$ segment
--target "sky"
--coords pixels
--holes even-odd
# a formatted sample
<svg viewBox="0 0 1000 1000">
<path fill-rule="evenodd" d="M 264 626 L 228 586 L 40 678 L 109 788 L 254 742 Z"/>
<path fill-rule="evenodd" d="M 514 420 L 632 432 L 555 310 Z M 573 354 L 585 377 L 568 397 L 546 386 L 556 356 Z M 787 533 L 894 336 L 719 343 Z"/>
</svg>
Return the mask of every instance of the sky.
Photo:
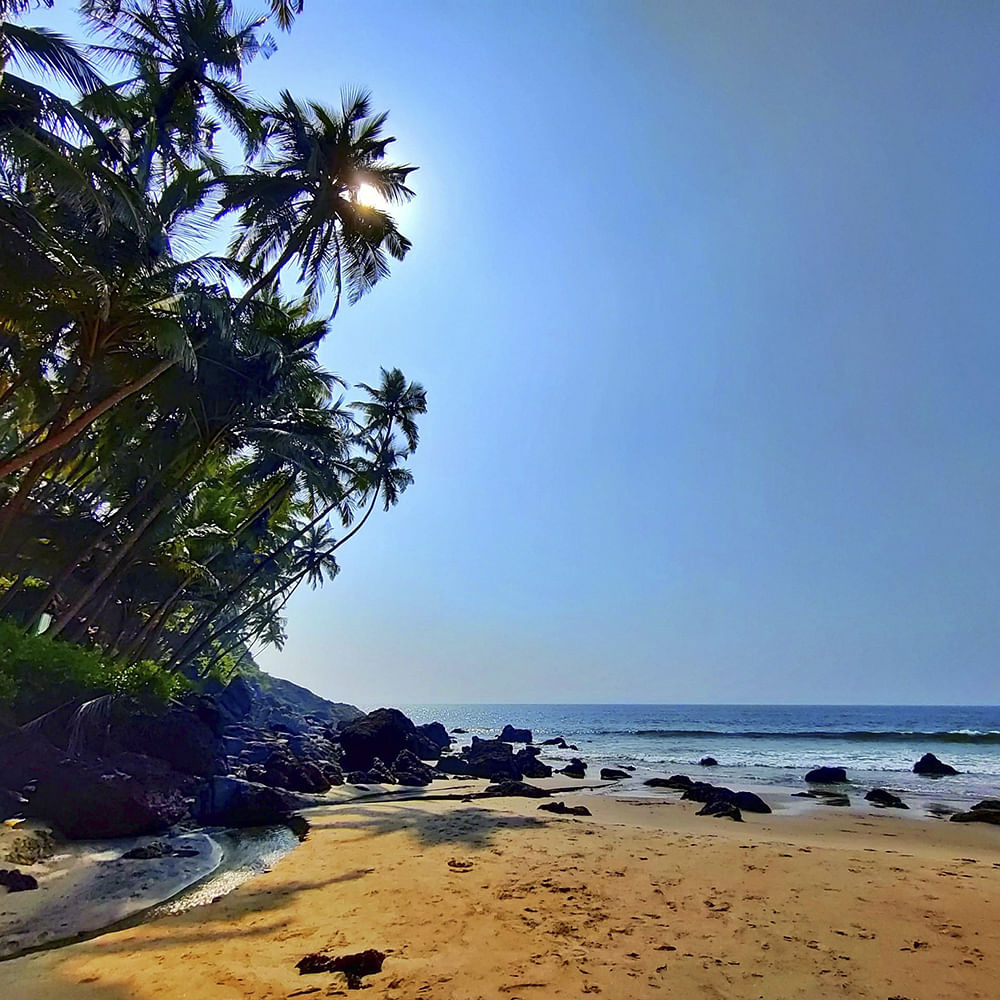
<svg viewBox="0 0 1000 1000">
<path fill-rule="evenodd" d="M 1000 337 L 1000 142 L 998 138 L 1000 11 L 993 3 L 720 2 L 371 0 L 362 5 L 310 0 L 271 60 L 255 63 L 247 80 L 255 90 L 336 102 L 343 85 L 364 85 L 389 115 L 396 159 L 415 164 L 416 200 L 397 214 L 414 250 L 367 299 L 340 314 L 320 356 L 349 382 L 376 380 L 380 365 L 400 367 L 429 391 L 411 490 L 340 551 L 341 576 L 319 591 L 301 589 L 288 607 L 288 645 L 258 657 L 264 669 L 359 706 L 443 702 L 1000 703 Z"/>
</svg>

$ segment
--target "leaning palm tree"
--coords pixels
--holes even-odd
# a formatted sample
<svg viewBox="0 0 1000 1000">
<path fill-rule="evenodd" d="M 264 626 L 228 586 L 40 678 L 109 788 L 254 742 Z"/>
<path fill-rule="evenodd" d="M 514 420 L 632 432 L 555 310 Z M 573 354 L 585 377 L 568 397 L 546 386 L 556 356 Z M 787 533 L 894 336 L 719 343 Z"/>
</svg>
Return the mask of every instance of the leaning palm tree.
<svg viewBox="0 0 1000 1000">
<path fill-rule="evenodd" d="M 359 188 L 369 186 L 389 204 L 403 203 L 415 195 L 405 182 L 415 167 L 386 162 L 386 148 L 395 139 L 383 135 L 387 114 L 373 115 L 368 92 L 345 92 L 339 112 L 315 103 L 303 104 L 284 91 L 278 105 L 265 109 L 266 147 L 273 151 L 258 165 L 245 173 L 224 177 L 220 215 L 238 212 L 238 225 L 230 252 L 256 269 L 259 275 L 244 292 L 243 302 L 276 285 L 284 268 L 295 260 L 307 296 L 312 300 L 323 291 L 326 280 L 333 286 L 335 312 L 343 287 L 353 303 L 389 273 L 388 257 L 403 260 L 411 245 L 388 212 L 362 203 L 358 198 Z"/>
</svg>

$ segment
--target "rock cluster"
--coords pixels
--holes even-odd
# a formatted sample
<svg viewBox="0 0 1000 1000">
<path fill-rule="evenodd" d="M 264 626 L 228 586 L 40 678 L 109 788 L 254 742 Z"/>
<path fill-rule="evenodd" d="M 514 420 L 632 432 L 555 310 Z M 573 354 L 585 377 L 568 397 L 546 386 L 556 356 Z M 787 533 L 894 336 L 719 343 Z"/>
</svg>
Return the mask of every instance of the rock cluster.
<svg viewBox="0 0 1000 1000">
<path fill-rule="evenodd" d="M 741 811 L 768 814 L 772 811 L 765 801 L 753 792 L 745 791 L 735 791 L 723 786 L 716 786 L 706 782 L 696 781 L 685 775 L 674 775 L 667 778 L 653 778 L 643 781 L 646 786 L 657 788 L 667 788 L 682 792 L 681 799 L 703 803 L 707 807 L 715 807 L 711 810 L 701 809 L 697 815 L 719 815 L 742 820 L 742 816 L 738 816 L 722 808 L 722 804 L 731 807 L 737 815 Z"/>
</svg>

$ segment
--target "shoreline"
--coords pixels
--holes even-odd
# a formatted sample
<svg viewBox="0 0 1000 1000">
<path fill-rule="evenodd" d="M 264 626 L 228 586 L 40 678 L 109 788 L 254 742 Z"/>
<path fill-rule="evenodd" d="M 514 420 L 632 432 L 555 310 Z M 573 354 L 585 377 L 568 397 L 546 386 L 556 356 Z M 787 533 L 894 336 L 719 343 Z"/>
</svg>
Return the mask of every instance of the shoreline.
<svg viewBox="0 0 1000 1000">
<path fill-rule="evenodd" d="M 991 903 L 1000 884 L 1000 836 L 994 828 L 887 814 L 856 815 L 847 810 L 745 816 L 745 823 L 694 816 L 699 804 L 571 794 L 569 800 L 587 803 L 594 817 L 567 819 L 540 812 L 534 799 L 479 799 L 472 802 L 368 799 L 312 809 L 307 840 L 266 872 L 212 904 L 73 944 L 0 962 L 0 994 L 43 1000 L 156 1000 L 186 996 L 212 999 L 283 997 L 315 987 L 333 994 L 344 987 L 340 975 L 299 976 L 294 965 L 303 955 L 329 947 L 334 955 L 376 947 L 388 955 L 382 973 L 365 982 L 387 998 L 576 997 L 583 993 L 648 997 L 792 998 L 985 997 L 1000 967 L 1000 935 Z"/>
</svg>

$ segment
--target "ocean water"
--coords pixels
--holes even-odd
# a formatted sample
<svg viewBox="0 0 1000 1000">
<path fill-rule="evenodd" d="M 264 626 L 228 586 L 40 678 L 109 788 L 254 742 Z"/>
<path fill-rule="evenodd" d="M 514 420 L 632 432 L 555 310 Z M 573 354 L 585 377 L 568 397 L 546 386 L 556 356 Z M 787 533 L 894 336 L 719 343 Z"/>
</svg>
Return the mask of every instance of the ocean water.
<svg viewBox="0 0 1000 1000">
<path fill-rule="evenodd" d="M 543 759 L 556 766 L 573 755 L 586 759 L 595 778 L 600 766 L 627 765 L 635 768 L 635 778 L 616 787 L 616 794 L 653 794 L 642 785 L 642 778 L 679 772 L 718 784 L 786 793 L 805 789 L 804 774 L 820 764 L 845 766 L 854 792 L 859 796 L 875 785 L 895 791 L 913 804 L 925 807 L 935 802 L 964 806 L 985 797 L 1000 797 L 1000 706 L 919 706 L 609 705 L 438 705 L 403 706 L 415 722 L 441 721 L 449 730 L 460 727 L 483 738 L 496 736 L 505 723 L 532 729 L 536 743 L 558 735 L 579 747 L 579 753 L 544 747 Z M 931 752 L 963 773 L 955 777 L 929 778 L 912 774 L 912 765 L 926 752 Z M 697 763 L 706 754 L 718 759 L 720 767 L 702 768 Z"/>
</svg>

